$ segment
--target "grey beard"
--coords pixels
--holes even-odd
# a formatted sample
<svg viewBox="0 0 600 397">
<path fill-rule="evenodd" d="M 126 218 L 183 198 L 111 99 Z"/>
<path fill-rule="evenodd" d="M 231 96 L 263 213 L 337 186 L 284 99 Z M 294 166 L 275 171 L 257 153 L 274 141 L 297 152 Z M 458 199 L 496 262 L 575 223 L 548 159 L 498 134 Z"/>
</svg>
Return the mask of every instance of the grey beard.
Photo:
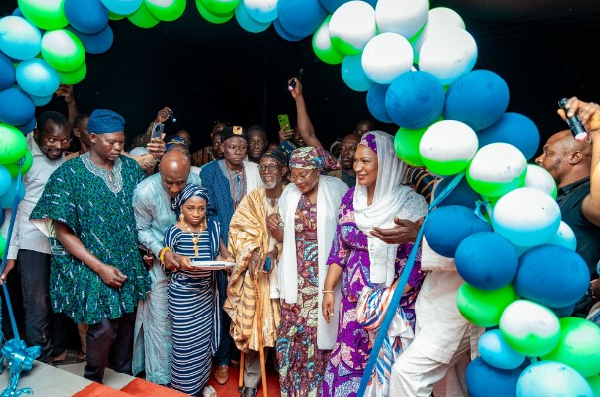
<svg viewBox="0 0 600 397">
<path fill-rule="evenodd" d="M 264 185 L 267 190 L 273 189 L 277 184 L 277 182 L 275 181 L 267 183 L 264 184 Z"/>
</svg>

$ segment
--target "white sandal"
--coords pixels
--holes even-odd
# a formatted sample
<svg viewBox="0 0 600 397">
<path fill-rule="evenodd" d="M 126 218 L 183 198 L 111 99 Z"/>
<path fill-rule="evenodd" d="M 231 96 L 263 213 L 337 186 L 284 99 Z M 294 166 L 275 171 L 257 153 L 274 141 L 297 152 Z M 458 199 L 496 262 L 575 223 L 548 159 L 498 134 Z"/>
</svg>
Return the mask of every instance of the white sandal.
<svg viewBox="0 0 600 397">
<path fill-rule="evenodd" d="M 215 389 L 212 386 L 208 385 L 204 387 L 201 392 L 201 397 L 217 397 L 217 393 Z"/>
</svg>

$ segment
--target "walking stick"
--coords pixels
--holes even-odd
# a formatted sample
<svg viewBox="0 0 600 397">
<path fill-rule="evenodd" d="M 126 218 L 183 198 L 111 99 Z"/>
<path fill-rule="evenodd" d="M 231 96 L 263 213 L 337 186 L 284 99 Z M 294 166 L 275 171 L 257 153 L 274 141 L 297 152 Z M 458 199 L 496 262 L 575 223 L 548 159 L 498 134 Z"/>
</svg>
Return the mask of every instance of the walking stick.
<svg viewBox="0 0 600 397">
<path fill-rule="evenodd" d="M 243 350 L 241 350 L 240 360 L 239 375 L 238 388 L 238 392 L 241 393 L 243 392 L 244 384 L 244 368 L 245 354 Z"/>
<path fill-rule="evenodd" d="M 267 397 L 267 383 L 265 366 L 264 347 L 262 328 L 262 322 L 260 306 L 259 285 L 259 275 L 260 273 L 257 267 L 256 274 L 255 289 L 256 311 L 257 321 L 258 339 L 258 343 L 260 362 L 262 383 L 263 393 L 263 397 Z M 267 261 L 270 261 L 270 258 L 267 258 Z"/>
</svg>

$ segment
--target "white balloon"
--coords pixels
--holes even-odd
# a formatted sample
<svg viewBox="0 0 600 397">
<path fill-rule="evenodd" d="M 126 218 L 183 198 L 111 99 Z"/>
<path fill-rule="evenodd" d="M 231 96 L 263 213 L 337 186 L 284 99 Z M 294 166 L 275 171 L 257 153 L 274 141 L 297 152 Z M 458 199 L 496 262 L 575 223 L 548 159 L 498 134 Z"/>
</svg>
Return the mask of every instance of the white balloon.
<svg viewBox="0 0 600 397">
<path fill-rule="evenodd" d="M 377 30 L 375 16 L 375 11 L 371 5 L 363 1 L 354 0 L 343 4 L 334 12 L 329 25 L 329 31 L 332 41 L 339 40 L 346 44 L 342 46 L 335 46 L 341 51 L 350 55 L 355 55 L 361 52 L 372 38 L 377 34 Z"/>
<path fill-rule="evenodd" d="M 134 156 L 141 156 L 149 153 L 148 149 L 145 147 L 136 147 L 129 152 L 129 155 Z"/>
<path fill-rule="evenodd" d="M 407 39 L 396 33 L 383 33 L 376 36 L 369 41 L 365 47 L 362 56 L 362 67 L 367 77 L 374 82 L 381 84 L 390 84 L 399 76 L 410 71 L 412 66 L 413 55 L 413 51 L 411 46 Z"/>
<path fill-rule="evenodd" d="M 456 27 L 445 30 L 443 34 L 438 34 L 430 35 L 424 42 L 419 55 L 419 70 L 428 72 L 435 76 L 445 85 L 452 83 L 456 79 L 472 70 L 476 62 L 478 53 L 477 49 L 477 45 L 474 39 L 467 31 Z"/>
<path fill-rule="evenodd" d="M 471 186 L 476 191 L 481 194 L 497 197 L 501 196 L 509 191 L 521 186 L 527 169 L 527 163 L 525 158 L 521 151 L 513 145 L 505 143 L 492 143 L 481 148 L 474 157 L 469 167 L 467 175 Z"/>
<path fill-rule="evenodd" d="M 377 25 L 380 33 L 389 32 L 398 33 L 408 39 L 415 35 L 423 26 L 427 21 L 429 6 L 428 0 L 379 0 L 376 5 L 375 9 Z"/>
<path fill-rule="evenodd" d="M 455 27 L 465 29 L 465 24 L 460 15 L 453 10 L 445 7 L 437 7 L 428 11 L 427 22 L 423 30 L 413 45 L 415 52 L 418 55 L 425 40 L 431 35 L 442 33 L 447 29 Z"/>
<path fill-rule="evenodd" d="M 575 235 L 572 229 L 563 221 L 561 221 L 557 233 L 545 244 L 553 244 L 560 245 L 575 251 L 577 246 L 577 240 Z"/>
<path fill-rule="evenodd" d="M 451 175 L 459 172 L 465 169 L 470 161 L 476 153 L 478 148 L 478 139 L 474 130 L 464 123 L 454 120 L 442 120 L 431 125 L 424 134 L 419 145 L 419 152 L 426 166 L 431 172 L 442 175 Z"/>
<path fill-rule="evenodd" d="M 528 247 L 539 245 L 551 239 L 559 229 L 561 218 L 560 208 L 554 199 L 546 193 L 534 188 L 524 187 L 513 190 L 501 197 L 495 205 L 492 216 L 492 222 L 495 232 L 508 239 L 517 246 Z"/>
<path fill-rule="evenodd" d="M 278 0 L 243 0 L 244 4 L 249 15 L 254 19 L 259 22 L 264 23 L 271 22 L 277 18 L 277 8 Z"/>
<path fill-rule="evenodd" d="M 545 192 L 549 194 L 555 199 L 557 195 L 557 187 L 553 177 L 550 173 L 543 168 L 537 165 L 533 164 L 527 164 L 527 173 L 525 178 L 525 182 L 524 187 L 530 187 L 535 188 Z"/>
</svg>

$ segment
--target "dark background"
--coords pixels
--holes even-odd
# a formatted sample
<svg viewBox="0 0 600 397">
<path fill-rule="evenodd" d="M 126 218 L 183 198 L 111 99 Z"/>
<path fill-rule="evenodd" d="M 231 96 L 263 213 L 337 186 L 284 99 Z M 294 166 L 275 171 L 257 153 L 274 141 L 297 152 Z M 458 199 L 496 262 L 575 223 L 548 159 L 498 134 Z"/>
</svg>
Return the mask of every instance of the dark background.
<svg viewBox="0 0 600 397">
<path fill-rule="evenodd" d="M 296 122 L 294 101 L 286 90 L 286 81 L 301 67 L 305 68 L 303 83 L 310 116 L 324 144 L 328 146 L 337 138 L 351 132 L 357 120 L 371 117 L 366 107 L 366 94 L 353 91 L 342 82 L 340 67 L 324 64 L 313 53 L 310 37 L 298 43 L 287 42 L 278 36 L 273 27 L 259 34 L 245 32 L 234 19 L 222 25 L 212 25 L 200 16 L 193 1 L 189 0 L 184 15 L 174 22 L 163 22 L 151 29 L 138 28 L 127 20 L 109 22 L 116 36 L 110 51 L 100 55 L 86 54 L 87 78 L 75 86 L 76 100 L 81 111 L 90 112 L 96 108 L 109 108 L 122 114 L 128 121 L 126 128 L 128 139 L 144 131 L 160 109 L 168 104 L 179 118 L 177 124 L 167 123 L 166 130 L 171 133 L 183 127 L 192 133 L 194 148 L 209 144 L 209 133 L 215 120 L 226 120 L 236 125 L 260 124 L 266 126 L 270 140 L 277 140 L 277 114 L 289 113 L 291 122 Z M 598 0 L 458 0 L 432 1 L 430 7 L 444 6 L 452 8 L 461 15 L 478 45 L 479 57 L 475 68 L 492 70 L 507 80 L 511 93 L 509 110 L 525 114 L 537 124 L 543 139 L 566 126 L 555 114 L 558 99 L 575 95 L 587 101 L 600 101 L 600 91 L 598 43 L 600 38 L 600 6 Z M 17 0 L 0 0 L 0 17 L 13 13 Z M 66 113 L 67 108 L 62 98 L 55 98 L 50 104 L 37 110 L 55 109 Z M 398 126 L 376 123 L 379 128 L 394 134 Z"/>
</svg>

